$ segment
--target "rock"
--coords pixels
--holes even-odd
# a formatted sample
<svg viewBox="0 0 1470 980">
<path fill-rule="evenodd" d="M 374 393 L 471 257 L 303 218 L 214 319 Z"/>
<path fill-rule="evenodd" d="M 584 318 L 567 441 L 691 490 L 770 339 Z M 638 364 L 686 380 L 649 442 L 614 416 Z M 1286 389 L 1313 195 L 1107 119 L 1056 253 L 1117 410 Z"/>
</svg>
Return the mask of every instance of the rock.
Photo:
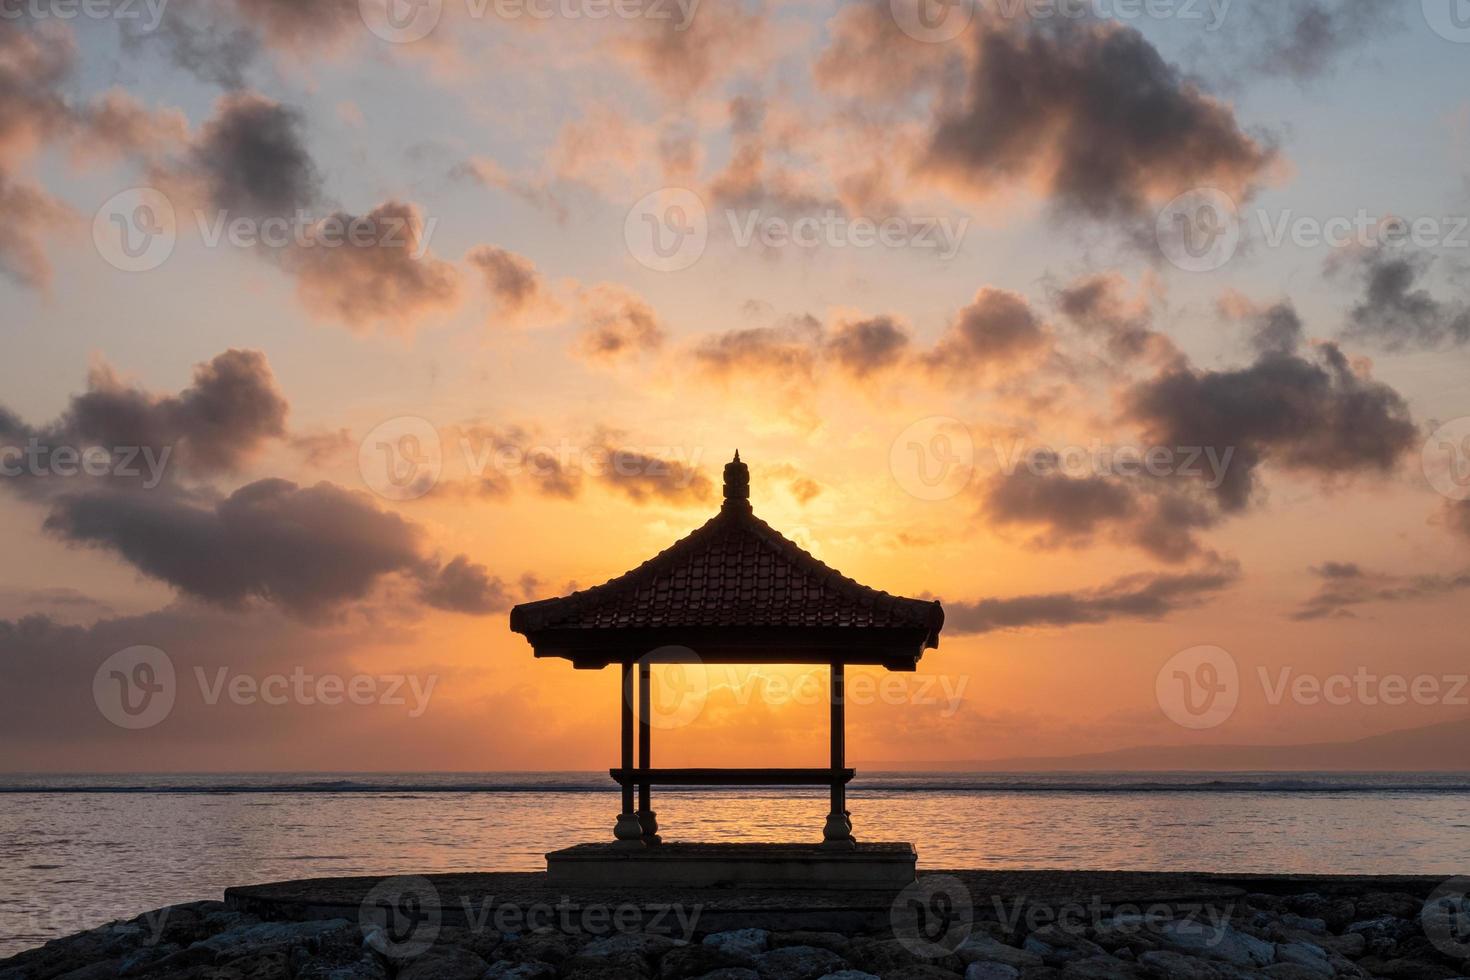
<svg viewBox="0 0 1470 980">
<path fill-rule="evenodd" d="M 960 975 L 951 971 L 929 964 L 913 964 L 888 971 L 882 975 L 882 980 L 960 980 Z M 860 976 L 871 976 L 871 975 L 852 970 Z"/>
<path fill-rule="evenodd" d="M 723 968 L 703 975 L 695 980 L 760 980 L 760 976 L 755 970 L 747 968 Z"/>
<path fill-rule="evenodd" d="M 1139 958 L 1139 964 L 1155 976 L 1175 980 L 1224 980 L 1232 975 L 1220 966 L 1209 961 L 1187 956 L 1168 950 L 1144 952 Z"/>
<path fill-rule="evenodd" d="M 290 977 L 286 950 L 274 950 L 257 954 L 238 957 L 221 969 L 216 969 L 207 973 L 213 980 L 286 980 Z"/>
<path fill-rule="evenodd" d="M 705 937 L 702 943 L 739 955 L 752 957 L 765 951 L 769 944 L 769 933 L 762 929 L 749 928 L 711 934 Z"/>
<path fill-rule="evenodd" d="M 1320 918 L 1309 918 L 1288 912 L 1279 916 L 1278 920 L 1283 927 L 1315 934 L 1326 934 L 1328 930 L 1326 922 Z"/>
<path fill-rule="evenodd" d="M 1050 925 L 1034 931 L 1026 938 L 1022 948 L 1039 956 L 1046 965 L 1060 967 L 1073 960 L 1108 956 L 1107 952 L 1102 947 L 1079 934 L 1056 925 Z"/>
<path fill-rule="evenodd" d="M 964 980 L 1018 980 L 1021 974 L 1019 970 L 1013 966 L 997 962 L 973 962 L 968 966 L 964 975 Z"/>
<path fill-rule="evenodd" d="M 294 973 L 294 980 L 388 980 L 388 973 L 380 960 L 370 955 L 366 955 L 354 961 L 347 963 L 333 964 L 318 962 L 310 962 Z"/>
<path fill-rule="evenodd" d="M 1366 959 L 1359 964 L 1376 977 L 1382 977 L 1388 980 L 1455 980 L 1461 976 L 1461 971 L 1435 963 L 1400 958 L 1388 960 Z"/>
<path fill-rule="evenodd" d="M 615 953 L 635 953 L 651 962 L 656 962 L 659 958 L 676 945 L 674 940 L 666 936 L 640 933 L 620 933 L 608 937 L 596 940 L 581 948 L 578 955 L 584 957 L 605 957 Z"/>
<path fill-rule="evenodd" d="M 660 961 L 660 977 L 664 980 L 684 980 L 727 968 L 750 967 L 753 961 L 751 957 L 732 952 L 720 947 L 700 944 L 675 947 L 667 952 Z"/>
<path fill-rule="evenodd" d="M 1346 928 L 1349 935 L 1361 935 L 1364 939 L 1367 950 L 1375 954 L 1382 954 L 1388 952 L 1401 940 L 1414 932 L 1415 928 L 1409 921 L 1390 916 L 1382 916 L 1374 919 L 1354 922 Z"/>
<path fill-rule="evenodd" d="M 156 945 L 145 945 L 122 957 L 119 963 L 117 973 L 118 977 L 128 977 L 145 971 L 153 964 L 180 951 L 181 947 L 174 943 Z"/>
<path fill-rule="evenodd" d="M 1403 919 L 1417 918 L 1424 903 L 1423 899 L 1402 892 L 1374 892 L 1361 897 L 1356 904 L 1358 919 L 1370 919 L 1387 916 Z"/>
<path fill-rule="evenodd" d="M 343 918 L 334 920 L 284 923 L 268 922 L 240 925 L 205 939 L 185 950 L 202 949 L 211 954 L 215 962 L 223 963 L 242 955 L 259 953 L 301 945 L 310 947 L 318 946 L 324 938 L 334 933 L 343 934 L 356 929 Z"/>
<path fill-rule="evenodd" d="M 574 937 L 560 933 L 546 933 L 522 936 L 504 944 L 498 949 L 498 954 L 501 958 L 521 962 L 539 961 L 555 965 L 560 963 L 578 952 L 581 943 Z"/>
<path fill-rule="evenodd" d="M 558 972 L 564 980 L 636 980 L 653 976 L 646 958 L 640 953 L 626 950 L 608 953 L 601 956 L 572 956 L 558 965 Z"/>
<path fill-rule="evenodd" d="M 1088 958 L 1071 960 L 1062 969 L 1063 977 L 1074 977 L 1080 980 L 1140 980 L 1145 974 L 1136 964 L 1126 962 L 1111 956 L 1104 955 Z"/>
<path fill-rule="evenodd" d="M 1293 963 L 1279 963 L 1269 965 L 1261 971 L 1262 975 L 1278 980 L 1321 980 L 1323 974 L 1309 967 Z"/>
<path fill-rule="evenodd" d="M 491 965 L 483 976 L 482 980 L 556 980 L 556 968 L 549 963 L 538 961 L 515 962 L 507 960 L 501 960 Z"/>
<path fill-rule="evenodd" d="M 837 932 L 795 931 L 791 932 L 774 932 L 769 935 L 768 948 L 773 949 L 791 946 L 809 946 L 831 950 L 841 956 L 846 957 L 850 951 L 851 941 L 847 936 Z"/>
<path fill-rule="evenodd" d="M 845 968 L 849 965 L 838 955 L 829 950 L 807 946 L 792 946 L 768 951 L 755 956 L 755 968 L 762 980 L 816 980 L 822 976 Z"/>
<path fill-rule="evenodd" d="M 1242 932 L 1227 924 L 1214 925 L 1188 920 L 1169 922 L 1161 928 L 1159 935 L 1162 944 L 1178 952 L 1227 962 L 1242 967 L 1261 967 L 1273 962 L 1275 952 L 1274 945 Z"/>
<path fill-rule="evenodd" d="M 820 980 L 882 980 L 875 975 L 851 969 L 847 969 L 824 975 Z"/>
<path fill-rule="evenodd" d="M 1042 957 L 1036 953 L 1006 945 L 990 937 L 973 935 L 955 951 L 958 957 L 967 964 L 982 962 L 998 963 L 1020 969 L 1027 967 L 1042 965 Z"/>
<path fill-rule="evenodd" d="M 404 963 L 396 974 L 397 980 L 480 980 L 490 967 L 484 959 L 469 950 L 453 946 L 435 946 Z"/>
<path fill-rule="evenodd" d="M 1331 977 L 1337 972 L 1330 963 L 1327 952 L 1319 946 L 1304 942 L 1293 942 L 1291 943 L 1277 944 L 1275 948 L 1276 960 L 1281 963 L 1291 963 L 1311 969 L 1321 976 Z"/>
<path fill-rule="evenodd" d="M 913 948 L 904 940 L 890 938 L 858 937 L 851 942 L 847 959 L 856 968 L 885 977 L 894 972 L 910 966 L 923 965 L 935 966 L 956 973 L 963 969 L 963 963 L 958 957 L 935 950 L 936 956 L 927 956 Z"/>
<path fill-rule="evenodd" d="M 473 952 L 489 963 L 503 958 L 497 954 L 504 941 L 502 935 L 494 928 L 470 928 L 455 926 L 445 926 L 440 928 L 434 941 L 436 945 L 456 946 Z"/>
<path fill-rule="evenodd" d="M 1330 930 L 1340 930 L 1356 918 L 1366 918 L 1370 916 L 1357 912 L 1356 905 L 1352 900 L 1338 897 L 1328 899 L 1317 892 L 1288 897 L 1283 904 L 1291 912 L 1303 917 L 1312 918 L 1320 918 Z"/>
</svg>

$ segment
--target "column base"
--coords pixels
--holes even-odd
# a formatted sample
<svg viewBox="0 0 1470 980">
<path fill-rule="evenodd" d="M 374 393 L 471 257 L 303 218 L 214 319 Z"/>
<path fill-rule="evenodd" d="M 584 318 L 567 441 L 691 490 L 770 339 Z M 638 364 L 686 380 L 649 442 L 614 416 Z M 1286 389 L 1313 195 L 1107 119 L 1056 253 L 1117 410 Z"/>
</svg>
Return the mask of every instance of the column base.
<svg viewBox="0 0 1470 980">
<path fill-rule="evenodd" d="M 643 837 L 644 831 L 637 815 L 630 812 L 619 813 L 614 830 L 615 841 L 614 846 L 621 849 L 633 849 L 645 847 Z"/>
<path fill-rule="evenodd" d="M 850 818 L 844 813 L 833 812 L 828 817 L 823 832 L 824 839 L 821 845 L 821 849 L 832 850 L 855 850 L 857 845 L 852 833 Z"/>
<path fill-rule="evenodd" d="M 658 826 L 655 811 L 647 810 L 640 810 L 637 815 L 640 824 L 642 841 L 648 845 L 656 845 L 663 842 L 658 833 Z"/>
</svg>

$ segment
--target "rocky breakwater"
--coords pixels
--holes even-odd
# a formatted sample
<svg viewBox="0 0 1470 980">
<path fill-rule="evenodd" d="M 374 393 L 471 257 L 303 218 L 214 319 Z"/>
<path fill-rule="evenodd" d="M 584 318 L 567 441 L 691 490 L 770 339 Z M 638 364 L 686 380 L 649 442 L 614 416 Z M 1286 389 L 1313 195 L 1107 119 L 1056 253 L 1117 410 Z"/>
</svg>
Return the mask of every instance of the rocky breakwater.
<svg viewBox="0 0 1470 980">
<path fill-rule="evenodd" d="M 614 920 L 597 934 L 552 923 L 524 932 L 438 923 L 425 935 L 401 922 L 341 918 L 276 922 L 211 901 L 173 906 L 48 943 L 0 963 L 0 980 L 90 980 L 125 976 L 155 980 L 757 980 L 1165 980 L 1384 978 L 1392 980 L 1443 980 L 1470 976 L 1470 903 L 1463 888 L 1444 887 L 1429 895 L 1377 890 L 1247 891 L 1197 904 L 1175 900 L 1117 902 L 1086 895 L 1040 901 L 1014 895 L 978 895 L 954 878 L 924 876 L 921 888 L 894 900 L 889 928 L 871 932 L 785 931 L 752 928 L 701 931 L 695 914 L 664 933 L 619 930 Z"/>
</svg>

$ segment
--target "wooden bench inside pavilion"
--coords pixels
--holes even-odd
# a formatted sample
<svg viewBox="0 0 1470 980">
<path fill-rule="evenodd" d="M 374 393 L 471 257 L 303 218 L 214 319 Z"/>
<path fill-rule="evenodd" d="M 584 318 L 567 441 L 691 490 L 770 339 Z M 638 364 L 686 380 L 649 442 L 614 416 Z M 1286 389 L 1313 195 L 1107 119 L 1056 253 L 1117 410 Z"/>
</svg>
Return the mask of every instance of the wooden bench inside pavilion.
<svg viewBox="0 0 1470 980">
<path fill-rule="evenodd" d="M 622 802 L 611 842 L 579 845 L 546 855 L 552 879 L 568 884 L 665 884 L 669 885 L 770 884 L 833 887 L 885 887 L 913 880 L 916 858 L 912 844 L 857 843 L 846 803 L 847 784 L 855 777 L 845 758 L 845 668 L 849 665 L 880 666 L 895 671 L 914 671 L 925 650 L 937 647 L 944 616 L 939 602 L 898 597 L 860 584 L 834 570 L 756 517 L 749 502 L 749 469 L 737 454 L 724 470 L 724 499 L 719 512 L 701 527 L 642 565 L 604 584 L 566 596 L 521 604 L 511 611 L 510 628 L 526 637 L 537 657 L 565 658 L 581 670 L 616 666 L 620 672 L 621 764 L 609 772 L 621 789 Z M 650 708 L 653 664 L 827 665 L 830 671 L 830 764 L 823 768 L 667 769 L 652 766 Z M 827 786 L 831 802 L 820 842 L 758 845 L 664 844 L 650 798 L 653 786 Z"/>
</svg>

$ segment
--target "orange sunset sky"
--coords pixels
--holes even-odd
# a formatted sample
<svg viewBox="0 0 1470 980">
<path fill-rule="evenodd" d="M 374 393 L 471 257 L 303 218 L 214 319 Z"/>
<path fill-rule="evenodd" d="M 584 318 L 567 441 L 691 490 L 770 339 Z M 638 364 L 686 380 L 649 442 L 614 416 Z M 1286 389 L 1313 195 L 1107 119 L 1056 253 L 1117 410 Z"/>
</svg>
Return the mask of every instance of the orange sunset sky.
<svg viewBox="0 0 1470 980">
<path fill-rule="evenodd" d="M 756 515 L 863 584 L 945 602 L 947 628 L 914 677 L 848 710 L 848 755 L 857 766 L 1084 753 L 1137 745 L 1335 741 L 1462 718 L 1470 555 L 1467 247 L 1470 110 L 1462 89 L 1470 46 L 1406 5 L 1323 1 L 1225 4 L 1217 19 L 1011 16 L 986 8 L 932 36 L 900 0 L 644 3 L 636 16 L 525 15 L 452 0 L 397 28 L 375 1 L 170 3 L 155 20 L 0 20 L 0 463 L 0 728 L 7 771 L 601 769 L 615 760 L 616 676 L 539 660 L 506 623 L 510 605 L 602 582 L 650 557 L 715 514 L 722 467 L 737 448 L 750 466 Z M 826 748 L 822 701 L 784 693 L 804 670 L 711 669 L 699 705 L 655 736 L 657 764 L 821 764 Z M 1171 657 L 1202 645 L 1224 649 L 1240 671 L 1239 706 L 1208 730 L 1171 722 L 1155 683 Z M 133 730 L 109 721 L 94 684 L 107 658 L 139 644 L 163 651 L 176 674 L 173 709 L 162 722 Z M 296 675 L 413 679 L 424 702 L 353 704 L 210 697 L 222 680 Z M 1284 676 L 1390 675 L 1441 682 L 1435 697 L 1318 703 L 1270 693 Z M 1238 235 L 1225 254 L 1180 252 L 1175 220 L 1221 202 Z M 322 237 L 358 218 L 375 238 L 332 246 Z M 1394 220 L 1433 222 L 1407 242 L 1385 240 Z M 101 450 L 96 474 L 54 452 Z M 1348 234 L 1327 243 L 1309 232 L 1336 218 Z"/>
</svg>

